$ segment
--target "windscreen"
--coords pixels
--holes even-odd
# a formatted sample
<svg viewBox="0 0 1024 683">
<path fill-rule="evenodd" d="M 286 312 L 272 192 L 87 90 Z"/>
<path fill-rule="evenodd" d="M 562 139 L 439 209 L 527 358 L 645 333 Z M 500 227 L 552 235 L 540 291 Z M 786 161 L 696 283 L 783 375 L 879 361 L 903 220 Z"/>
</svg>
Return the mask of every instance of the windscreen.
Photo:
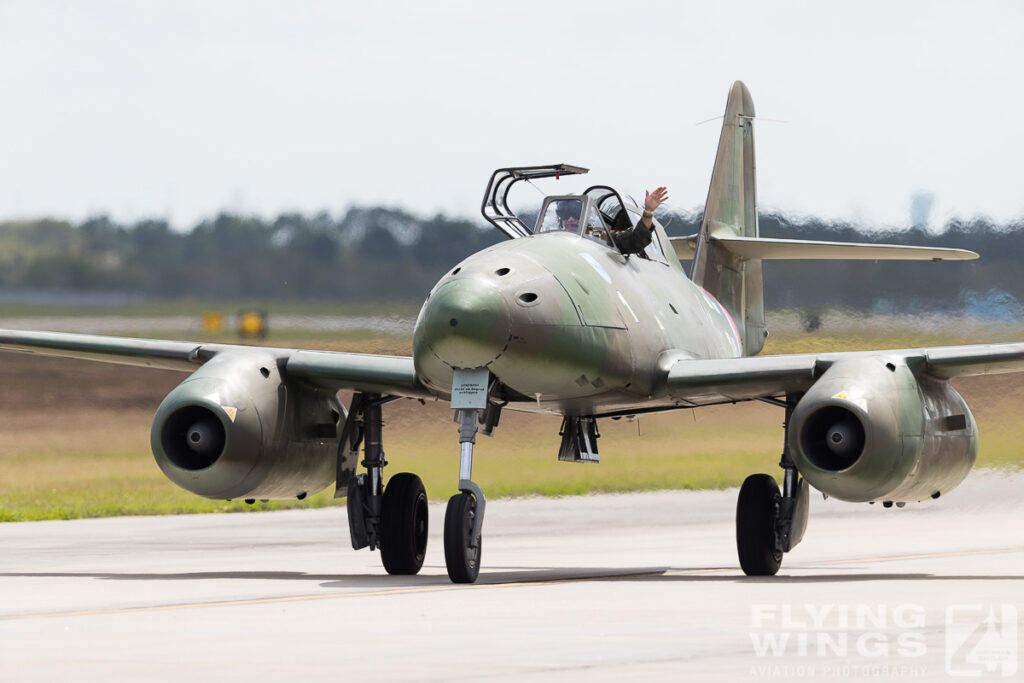
<svg viewBox="0 0 1024 683">
<path fill-rule="evenodd" d="M 583 203 L 581 199 L 561 199 L 549 203 L 547 207 L 537 232 L 565 231 L 579 233 Z"/>
</svg>

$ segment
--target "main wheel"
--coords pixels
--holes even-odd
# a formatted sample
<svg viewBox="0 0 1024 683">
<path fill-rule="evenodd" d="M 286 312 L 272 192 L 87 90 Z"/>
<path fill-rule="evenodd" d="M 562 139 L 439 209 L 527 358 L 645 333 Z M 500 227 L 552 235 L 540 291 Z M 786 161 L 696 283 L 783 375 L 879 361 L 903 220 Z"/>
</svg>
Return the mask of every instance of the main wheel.
<svg viewBox="0 0 1024 683">
<path fill-rule="evenodd" d="M 380 549 L 383 566 L 389 574 L 406 575 L 418 574 L 424 561 L 427 543 L 428 525 L 428 513 L 427 500 L 423 483 L 417 475 L 409 473 L 399 473 L 391 477 L 383 495 L 381 517 Z"/>
<path fill-rule="evenodd" d="M 746 478 L 739 492 L 736 517 L 736 532 L 737 548 L 741 567 L 746 575 L 755 576 L 766 576 L 775 575 L 780 568 L 783 554 L 781 549 L 776 546 L 776 538 L 777 502 L 780 494 L 778 484 L 769 474 L 755 474 Z"/>
<path fill-rule="evenodd" d="M 448 575 L 453 583 L 475 583 L 479 573 L 482 544 L 482 536 L 475 547 L 470 547 L 473 526 L 476 513 L 476 500 L 471 494 L 463 492 L 451 497 L 448 502 L 445 519 L 444 538 L 445 559 Z"/>
</svg>

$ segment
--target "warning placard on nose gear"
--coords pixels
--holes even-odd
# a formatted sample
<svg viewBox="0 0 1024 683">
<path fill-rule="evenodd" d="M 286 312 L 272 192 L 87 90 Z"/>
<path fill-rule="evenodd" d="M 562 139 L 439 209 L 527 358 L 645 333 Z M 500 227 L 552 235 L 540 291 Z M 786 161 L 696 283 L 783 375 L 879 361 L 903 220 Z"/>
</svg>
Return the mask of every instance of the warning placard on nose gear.
<svg viewBox="0 0 1024 683">
<path fill-rule="evenodd" d="M 453 373 L 453 383 L 451 397 L 451 409 L 486 409 L 488 384 L 490 374 L 487 368 L 479 369 L 456 369 Z"/>
</svg>

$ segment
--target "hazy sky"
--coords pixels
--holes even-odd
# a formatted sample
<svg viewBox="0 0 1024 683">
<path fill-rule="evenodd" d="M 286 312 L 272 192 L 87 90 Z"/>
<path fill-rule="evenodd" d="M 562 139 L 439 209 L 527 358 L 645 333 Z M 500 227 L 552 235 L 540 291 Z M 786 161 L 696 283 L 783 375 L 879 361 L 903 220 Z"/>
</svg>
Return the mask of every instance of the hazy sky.
<svg viewBox="0 0 1024 683">
<path fill-rule="evenodd" d="M 499 166 L 565 162 L 590 167 L 589 183 L 609 183 L 642 197 L 644 187 L 668 184 L 673 208 L 690 211 L 704 204 L 720 123 L 696 124 L 722 113 L 731 82 L 742 79 L 751 90 L 760 120 L 755 126 L 760 207 L 886 226 L 906 225 L 914 192 L 934 193 L 933 226 L 950 217 L 984 214 L 1002 222 L 1024 215 L 1022 67 L 1024 60 L 1024 2 L 656 2 L 630 1 L 389 2 L 115 1 L 61 2 L 0 0 L 0 219 L 48 215 L 76 219 L 103 212 L 121 220 L 163 216 L 183 228 L 224 208 L 269 216 L 285 210 L 338 212 L 352 204 L 400 205 L 422 215 L 438 211 L 477 218 L 488 174 Z M 549 190 L 563 192 L 580 187 L 565 179 Z"/>
</svg>

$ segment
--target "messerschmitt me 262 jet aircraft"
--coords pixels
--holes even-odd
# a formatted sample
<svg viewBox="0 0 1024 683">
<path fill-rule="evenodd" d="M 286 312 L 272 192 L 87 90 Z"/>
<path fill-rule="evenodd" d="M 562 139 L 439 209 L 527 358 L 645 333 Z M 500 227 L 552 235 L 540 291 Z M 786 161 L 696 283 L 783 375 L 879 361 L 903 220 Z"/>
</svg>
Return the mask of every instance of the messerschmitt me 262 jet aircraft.
<svg viewBox="0 0 1024 683">
<path fill-rule="evenodd" d="M 472 479 L 473 447 L 478 434 L 492 435 L 503 409 L 563 415 L 559 460 L 597 462 L 597 419 L 752 400 L 765 401 L 784 410 L 783 487 L 767 474 L 750 475 L 739 491 L 736 534 L 740 566 L 749 575 L 775 575 L 784 555 L 799 543 L 807 525 L 809 485 L 841 501 L 899 503 L 939 497 L 962 482 L 975 460 L 979 440 L 975 420 L 948 380 L 961 375 L 1024 371 L 1024 343 L 758 357 L 766 337 L 762 289 L 762 261 L 773 259 L 971 259 L 978 255 L 962 250 L 759 238 L 756 201 L 752 101 L 746 86 L 737 81 L 730 90 L 703 220 L 697 235 L 670 239 L 656 220 L 650 244 L 640 253 L 624 254 L 616 245 L 614 229 L 636 225 L 642 210 L 611 187 L 596 184 L 581 194 L 546 197 L 533 227 L 508 208 L 508 190 L 521 181 L 587 172 L 568 164 L 498 169 L 489 181 L 482 208 L 484 217 L 511 238 L 465 259 L 447 272 L 429 293 L 415 325 L 412 357 L 403 357 L 40 332 L 0 331 L 0 349 L 179 370 L 192 373 L 158 406 L 150 441 L 158 465 L 173 483 L 211 499 L 303 498 L 335 482 L 337 498 L 346 496 L 352 546 L 377 548 L 389 574 L 416 574 L 422 566 L 427 542 L 427 497 L 418 475 L 397 473 L 385 483 L 381 409 L 400 397 L 451 401 L 461 447 L 457 494 L 449 499 L 443 527 L 447 571 L 453 582 L 474 582 L 480 570 L 485 494 Z M 556 214 L 569 204 L 579 214 L 575 231 L 565 230 Z M 355 392 L 347 410 L 336 396 L 342 388 Z M 689 277 L 679 259 L 693 260 Z"/>
</svg>

